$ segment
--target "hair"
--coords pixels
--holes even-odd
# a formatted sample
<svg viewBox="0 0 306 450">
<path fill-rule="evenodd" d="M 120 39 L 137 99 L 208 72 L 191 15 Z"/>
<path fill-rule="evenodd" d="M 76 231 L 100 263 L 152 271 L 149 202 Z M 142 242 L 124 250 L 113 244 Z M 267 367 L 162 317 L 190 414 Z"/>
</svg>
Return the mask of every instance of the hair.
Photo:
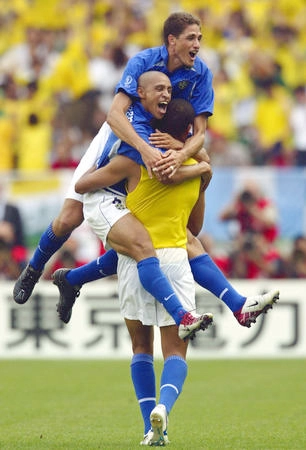
<svg viewBox="0 0 306 450">
<path fill-rule="evenodd" d="M 165 132 L 176 138 L 174 139 L 183 140 L 183 136 L 188 132 L 189 125 L 192 125 L 195 117 L 195 112 L 191 104 L 187 101 L 183 99 L 174 99 L 169 102 L 165 116 L 160 120 L 156 121 L 152 124 L 154 128 L 158 128 L 161 132 Z"/>
<path fill-rule="evenodd" d="M 198 18 L 189 13 L 183 12 L 177 12 L 172 14 L 168 17 L 164 23 L 163 32 L 163 39 L 166 46 L 168 45 L 168 36 L 171 34 L 177 37 L 184 31 L 187 26 L 196 24 L 201 28 L 201 23 Z"/>
</svg>

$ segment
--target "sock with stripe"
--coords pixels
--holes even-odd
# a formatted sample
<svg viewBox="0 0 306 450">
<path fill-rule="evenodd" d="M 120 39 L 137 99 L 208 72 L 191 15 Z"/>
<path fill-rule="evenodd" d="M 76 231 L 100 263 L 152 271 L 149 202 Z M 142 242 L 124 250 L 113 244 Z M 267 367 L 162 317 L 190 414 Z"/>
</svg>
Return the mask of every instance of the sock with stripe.
<svg viewBox="0 0 306 450">
<path fill-rule="evenodd" d="M 246 299 L 246 297 L 238 293 L 228 281 L 222 272 L 207 253 L 194 258 L 189 261 L 194 279 L 198 284 L 208 290 L 225 303 L 229 307 L 232 312 L 238 311 L 243 305 Z"/>
<path fill-rule="evenodd" d="M 134 354 L 131 363 L 131 376 L 137 398 L 140 408 L 144 423 L 144 436 L 151 429 L 150 419 L 150 413 L 156 405 L 156 396 L 155 375 L 153 363 L 153 356 L 148 354 Z"/>
<path fill-rule="evenodd" d="M 177 355 L 174 355 L 167 358 L 164 363 L 163 371 L 161 377 L 160 392 L 160 396 L 159 403 L 165 405 L 168 416 L 170 412 L 179 395 L 182 393 L 183 385 L 187 375 L 188 367 L 186 361 L 181 357 Z"/>
</svg>

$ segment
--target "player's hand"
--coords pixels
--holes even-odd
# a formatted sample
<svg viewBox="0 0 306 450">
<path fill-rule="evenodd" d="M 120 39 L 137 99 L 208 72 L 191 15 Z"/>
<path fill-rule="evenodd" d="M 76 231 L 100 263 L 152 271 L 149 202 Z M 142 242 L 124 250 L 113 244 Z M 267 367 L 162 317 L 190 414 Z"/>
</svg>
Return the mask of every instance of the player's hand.
<svg viewBox="0 0 306 450">
<path fill-rule="evenodd" d="M 148 172 L 149 177 L 152 178 L 153 174 L 152 173 L 152 168 L 154 168 L 158 162 L 162 159 L 162 153 L 157 149 L 148 145 L 142 147 L 142 149 L 139 149 L 140 154 L 141 152 L 142 159 L 145 165 Z"/>
<path fill-rule="evenodd" d="M 165 149 L 172 149 L 179 150 L 183 147 L 183 143 L 182 142 L 177 140 L 170 135 L 171 134 L 161 132 L 157 129 L 155 132 L 151 134 L 149 138 L 149 142 L 156 147 L 162 148 Z"/>
<path fill-rule="evenodd" d="M 169 150 L 163 154 L 162 155 L 162 159 L 157 162 L 154 167 L 154 170 L 161 172 L 162 175 L 166 175 L 170 178 L 174 175 L 177 170 L 182 164 L 185 160 L 185 156 L 183 151 L 182 150 L 178 151 L 174 150 Z"/>
<path fill-rule="evenodd" d="M 201 161 L 201 165 L 203 165 L 203 171 L 201 175 L 201 191 L 205 191 L 207 188 L 212 178 L 213 173 L 212 170 L 212 169 L 209 163 L 203 161 L 202 163 Z"/>
</svg>

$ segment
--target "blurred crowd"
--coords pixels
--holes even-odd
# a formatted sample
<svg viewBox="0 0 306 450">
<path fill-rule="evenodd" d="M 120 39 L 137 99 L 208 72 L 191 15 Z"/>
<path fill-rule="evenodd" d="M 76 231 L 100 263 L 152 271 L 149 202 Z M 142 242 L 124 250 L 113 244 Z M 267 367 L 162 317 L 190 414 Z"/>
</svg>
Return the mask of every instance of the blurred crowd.
<svg viewBox="0 0 306 450">
<path fill-rule="evenodd" d="M 219 221 L 229 223 L 231 231 L 229 241 L 218 248 L 214 243 L 211 236 L 202 233 L 199 237 L 207 251 L 219 267 L 228 278 L 247 279 L 270 278 L 306 278 L 306 236 L 296 236 L 286 249 L 282 249 L 279 243 L 279 227 L 278 212 L 272 200 L 265 195 L 258 184 L 253 181 L 248 181 L 236 195 L 234 199 L 220 212 Z"/>
<path fill-rule="evenodd" d="M 213 72 L 216 95 L 215 114 L 210 120 L 206 143 L 214 165 L 275 165 L 279 166 L 306 165 L 306 51 L 306 5 L 304 0 L 247 0 L 184 0 L 178 1 L 148 0 L 49 0 L 45 2 L 38 0 L 0 0 L 0 133 L 1 147 L 0 170 L 16 169 L 22 171 L 47 169 L 72 168 L 76 166 L 88 144 L 104 120 L 117 82 L 129 57 L 143 48 L 161 44 L 161 28 L 164 20 L 173 10 L 183 9 L 199 16 L 202 22 L 203 40 L 201 55 Z"/>
<path fill-rule="evenodd" d="M 118 82 L 129 57 L 144 48 L 162 44 L 161 30 L 164 19 L 174 10 L 185 10 L 199 16 L 202 22 L 203 41 L 200 55 L 214 73 L 215 113 L 209 120 L 206 144 L 213 166 L 306 166 L 306 0 L 180 0 L 47 0 L 0 0 L 0 171 L 21 174 L 49 169 L 74 169 L 104 120 Z M 228 277 L 235 278 L 278 277 L 306 277 L 306 236 L 298 236 L 286 256 L 280 254 L 275 243 L 278 235 L 277 216 L 269 200 L 261 197 L 251 186 L 247 186 L 228 209 L 221 214 L 220 221 L 237 221 L 239 232 L 233 238 L 230 251 L 225 255 L 215 255 L 216 261 Z M 5 213 L 5 203 L 0 194 L 0 277 L 14 280 L 26 262 L 26 251 L 17 217 L 9 221 Z M 77 257 L 74 244 L 70 242 L 59 257 L 68 266 L 82 264 Z M 202 236 L 208 249 L 210 245 L 209 237 Z"/>
</svg>

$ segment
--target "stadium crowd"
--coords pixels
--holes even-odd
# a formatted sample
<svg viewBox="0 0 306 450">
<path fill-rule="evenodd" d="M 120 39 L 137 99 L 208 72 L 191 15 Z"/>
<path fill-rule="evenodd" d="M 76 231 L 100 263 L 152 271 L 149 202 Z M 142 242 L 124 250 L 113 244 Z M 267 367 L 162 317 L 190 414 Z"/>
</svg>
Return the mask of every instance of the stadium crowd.
<svg viewBox="0 0 306 450">
<path fill-rule="evenodd" d="M 114 92 L 128 58 L 143 48 L 160 45 L 162 21 L 174 10 L 183 9 L 201 17 L 204 40 L 200 54 L 214 73 L 215 104 L 214 114 L 209 120 L 206 145 L 213 166 L 306 166 L 306 5 L 304 0 L 280 0 L 273 2 L 262 0 L 225 0 L 218 2 L 211 0 L 183 0 L 179 1 L 149 0 L 51 0 L 44 2 L 37 0 L 0 0 L 0 138 L 1 144 L 0 171 L 24 173 L 49 169 L 74 169 L 104 120 Z M 232 253 L 219 266 L 232 278 L 281 277 L 306 277 L 306 238 L 298 235 L 286 257 L 282 256 L 274 243 L 261 245 L 257 230 L 242 230 L 243 238 L 235 240 Z M 261 248 L 270 255 L 252 255 L 253 262 L 247 271 L 245 261 L 254 246 L 258 254 Z M 11 251 L 5 242 L 2 246 L 6 252 Z M 260 266 L 254 269 L 255 258 Z"/>
</svg>

